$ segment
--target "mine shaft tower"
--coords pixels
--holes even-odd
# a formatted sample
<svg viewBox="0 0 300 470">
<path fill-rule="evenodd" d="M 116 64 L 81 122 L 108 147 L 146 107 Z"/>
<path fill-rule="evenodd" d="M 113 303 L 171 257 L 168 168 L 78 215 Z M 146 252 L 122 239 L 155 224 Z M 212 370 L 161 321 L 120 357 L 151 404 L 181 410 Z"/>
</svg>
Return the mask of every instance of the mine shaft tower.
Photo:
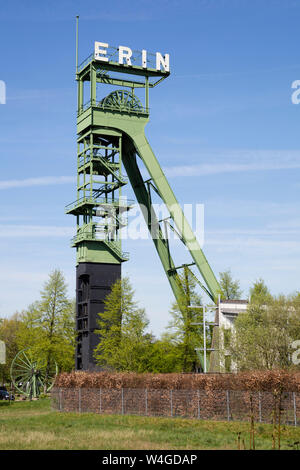
<svg viewBox="0 0 300 470">
<path fill-rule="evenodd" d="M 118 59 L 119 48 L 108 47 L 100 61 L 95 51 L 75 69 L 78 86 L 77 140 L 77 199 L 66 207 L 66 213 L 76 216 L 77 232 L 71 243 L 77 253 L 76 296 L 76 327 L 78 336 L 75 363 L 75 369 L 93 370 L 95 366 L 93 351 L 100 338 L 93 332 L 97 327 L 98 313 L 103 312 L 103 301 L 115 281 L 121 278 L 121 264 L 128 259 L 128 254 L 122 251 L 120 236 L 120 229 L 126 225 L 127 213 L 135 202 L 122 197 L 122 188 L 130 182 L 139 204 L 148 209 L 143 213 L 156 249 L 175 297 L 179 302 L 183 292 L 178 273 L 180 269 L 194 265 L 204 281 L 197 281 L 213 302 L 217 302 L 220 287 L 195 237 L 145 136 L 144 129 L 149 120 L 149 90 L 155 87 L 170 75 L 168 67 L 158 67 L 154 55 L 141 52 L 133 52 L 132 56 L 121 63 Z M 187 248 L 192 258 L 187 264 L 176 266 L 172 258 L 168 238 L 165 233 L 169 230 L 173 230 Z M 169 217 L 159 221 L 152 204 L 152 192 L 159 196 L 169 211 Z M 140 161 L 144 164 L 149 174 L 148 178 L 144 179 L 139 166 Z M 144 103 L 137 97 L 137 90 L 144 90 Z M 102 95 L 106 85 L 115 88 L 110 93 Z M 124 166 L 126 175 L 121 171 Z"/>
</svg>

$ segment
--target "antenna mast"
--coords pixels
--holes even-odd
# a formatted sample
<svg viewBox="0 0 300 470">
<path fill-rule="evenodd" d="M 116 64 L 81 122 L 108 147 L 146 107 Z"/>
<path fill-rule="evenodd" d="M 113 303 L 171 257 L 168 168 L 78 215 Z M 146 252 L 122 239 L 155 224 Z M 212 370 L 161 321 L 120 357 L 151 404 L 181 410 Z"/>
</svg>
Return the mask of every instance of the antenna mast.
<svg viewBox="0 0 300 470">
<path fill-rule="evenodd" d="M 76 73 L 77 75 L 78 65 L 78 27 L 79 17 L 77 14 L 76 19 Z"/>
</svg>

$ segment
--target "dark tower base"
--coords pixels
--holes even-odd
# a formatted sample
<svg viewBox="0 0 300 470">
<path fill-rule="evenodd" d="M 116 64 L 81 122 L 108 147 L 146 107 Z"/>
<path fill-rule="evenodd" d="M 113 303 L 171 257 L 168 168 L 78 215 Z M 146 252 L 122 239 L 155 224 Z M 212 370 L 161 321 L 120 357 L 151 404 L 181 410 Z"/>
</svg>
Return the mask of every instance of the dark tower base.
<svg viewBox="0 0 300 470">
<path fill-rule="evenodd" d="M 78 263 L 76 270 L 76 319 L 77 341 L 75 356 L 75 370 L 101 370 L 96 364 L 93 355 L 93 351 L 99 342 L 99 336 L 94 333 L 94 330 L 98 328 L 97 322 L 98 314 L 104 311 L 104 299 L 111 292 L 111 287 L 117 280 L 121 278 L 121 264 L 87 263 Z"/>
</svg>

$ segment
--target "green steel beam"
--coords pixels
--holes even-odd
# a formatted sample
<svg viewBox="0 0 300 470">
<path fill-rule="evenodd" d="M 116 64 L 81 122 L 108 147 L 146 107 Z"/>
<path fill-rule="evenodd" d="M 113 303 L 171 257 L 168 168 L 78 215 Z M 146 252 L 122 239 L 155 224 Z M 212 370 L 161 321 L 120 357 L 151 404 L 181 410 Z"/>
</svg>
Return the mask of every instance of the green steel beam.
<svg viewBox="0 0 300 470">
<path fill-rule="evenodd" d="M 97 83 L 110 84 L 108 85 L 124 86 L 132 88 L 144 88 L 148 86 L 148 87 L 152 88 L 156 86 L 168 77 L 162 77 L 158 80 L 156 82 L 152 83 L 149 82 L 149 77 L 146 76 L 146 78 L 145 82 L 139 82 L 131 80 L 122 79 L 118 79 L 113 77 L 105 76 L 97 76 Z"/>
<path fill-rule="evenodd" d="M 137 82 L 132 80 L 118 79 L 110 77 L 106 77 L 104 76 L 102 77 L 97 77 L 96 79 L 97 83 L 101 83 L 106 84 L 120 86 L 124 86 L 132 88 L 145 88 L 146 84 L 142 82 Z"/>
<path fill-rule="evenodd" d="M 123 162 L 125 169 L 136 197 L 139 204 L 147 209 L 147 212 L 143 214 L 150 233 L 155 232 L 155 236 L 153 239 L 154 244 L 175 297 L 179 301 L 183 294 L 182 286 L 169 250 L 168 241 L 164 237 L 152 205 L 150 197 L 136 161 L 136 152 L 133 144 L 131 140 L 125 137 L 124 139 Z"/>
<path fill-rule="evenodd" d="M 133 136 L 133 140 L 136 150 L 146 167 L 153 181 L 169 211 L 170 214 L 184 243 L 188 249 L 206 284 L 210 296 L 214 302 L 218 302 L 218 297 L 220 290 L 220 286 L 187 220 L 157 160 L 144 134 L 144 132 Z"/>
<path fill-rule="evenodd" d="M 143 204 L 144 206 L 149 207 L 145 196 L 141 199 L 139 192 L 141 187 L 145 187 L 144 181 L 140 179 L 138 187 L 134 179 L 134 174 L 140 173 L 134 155 L 135 151 L 143 161 L 157 189 L 157 192 L 168 208 L 171 218 L 177 227 L 177 231 L 181 239 L 188 249 L 205 282 L 207 287 L 198 281 L 200 285 L 214 302 L 217 302 L 220 289 L 219 284 L 203 253 L 197 240 L 185 217 L 183 212 L 174 195 L 161 168 L 152 151 L 147 141 L 145 136 L 139 136 L 139 138 L 131 141 L 131 147 L 128 141 L 126 147 L 131 148 L 130 157 L 126 155 L 123 161 L 126 171 L 139 203 Z M 158 244 L 153 240 L 160 257 L 168 279 L 176 270 L 174 263 L 173 266 L 168 266 L 163 260 L 164 255 L 158 249 Z M 134 171 L 130 171 L 130 165 L 127 160 L 135 161 L 135 167 Z M 168 253 L 165 259 L 170 259 L 170 254 Z M 144 194 L 148 194 L 146 188 Z M 135 191 L 135 186 L 139 189 Z M 152 207 L 150 213 L 153 213 Z M 178 296 L 175 295 L 178 301 Z"/>
</svg>

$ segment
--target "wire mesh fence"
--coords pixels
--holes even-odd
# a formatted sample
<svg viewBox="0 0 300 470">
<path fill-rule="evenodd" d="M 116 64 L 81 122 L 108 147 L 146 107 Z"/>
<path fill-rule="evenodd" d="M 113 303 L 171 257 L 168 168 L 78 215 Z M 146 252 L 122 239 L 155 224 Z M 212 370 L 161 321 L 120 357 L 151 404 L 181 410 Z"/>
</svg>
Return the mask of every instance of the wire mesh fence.
<svg viewBox="0 0 300 470">
<path fill-rule="evenodd" d="M 188 390 L 138 389 L 127 388 L 117 389 L 95 388 L 54 388 L 51 393 L 52 409 L 64 412 L 90 412 L 102 414 L 111 414 L 191 418 L 207 420 L 248 421 L 251 414 L 255 422 L 268 423 L 272 422 L 275 407 L 280 410 L 281 423 L 287 425 L 300 426 L 300 393 L 294 392 L 283 392 L 279 398 L 274 393 L 265 391 L 259 392 L 223 390 Z"/>
</svg>

